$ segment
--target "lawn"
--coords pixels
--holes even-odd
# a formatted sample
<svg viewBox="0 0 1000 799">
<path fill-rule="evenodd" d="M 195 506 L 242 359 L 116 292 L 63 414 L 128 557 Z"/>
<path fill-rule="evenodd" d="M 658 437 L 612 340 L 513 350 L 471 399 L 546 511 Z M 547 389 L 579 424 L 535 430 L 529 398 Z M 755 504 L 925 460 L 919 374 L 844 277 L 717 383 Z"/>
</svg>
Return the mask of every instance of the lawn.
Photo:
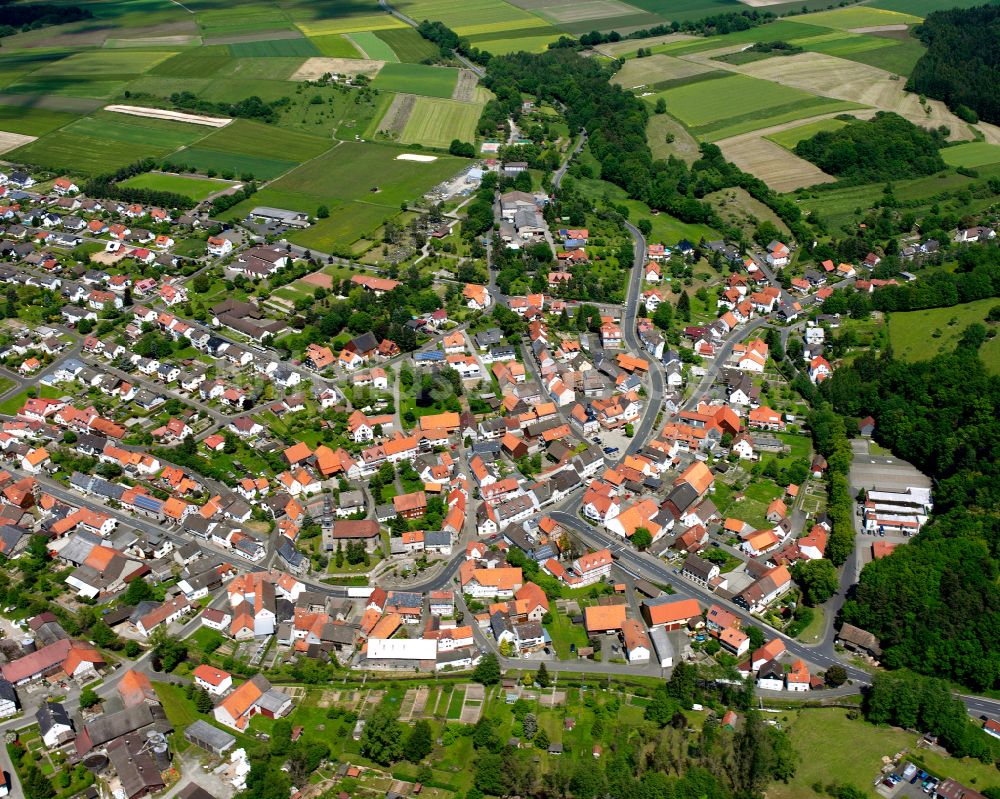
<svg viewBox="0 0 1000 799">
<path fill-rule="evenodd" d="M 765 138 L 781 146 L 791 150 L 802 140 L 810 139 L 818 133 L 824 131 L 835 131 L 848 124 L 841 120 L 831 118 L 819 120 L 800 126 L 787 129 L 770 135 Z"/>
<path fill-rule="evenodd" d="M 400 60 L 391 46 L 374 32 L 369 31 L 350 33 L 347 37 L 370 59 L 383 61 L 397 64 Z"/>
<path fill-rule="evenodd" d="M 950 166 L 957 167 L 974 168 L 1000 162 L 1000 146 L 983 142 L 970 142 L 944 148 L 940 151 L 943 159 Z"/>
<path fill-rule="evenodd" d="M 1000 300 L 991 298 L 950 307 L 891 314 L 889 325 L 890 340 L 895 357 L 907 361 L 928 360 L 940 352 L 953 350 L 965 328 L 974 322 L 983 322 L 988 312 L 1000 304 Z M 994 374 L 1000 374 L 1000 335 L 983 343 L 979 353 L 988 371 Z M 997 325 L 989 325 L 995 330 Z"/>
<path fill-rule="evenodd" d="M 742 75 L 735 74 L 709 81 L 683 85 L 650 95 L 645 98 L 652 106 L 660 97 L 666 101 L 668 111 L 688 126 L 694 135 L 705 139 L 716 140 L 770 125 L 823 113 L 845 110 L 858 107 L 854 104 L 817 96 L 783 85 Z"/>
<path fill-rule="evenodd" d="M 430 147 L 447 148 L 454 139 L 469 142 L 475 141 L 477 124 L 482 108 L 480 104 L 425 97 L 418 97 L 401 136 L 401 141 L 408 143 L 419 143 Z"/>
<path fill-rule="evenodd" d="M 787 783 L 775 782 L 768 789 L 768 799 L 799 799 L 816 796 L 811 786 L 818 782 L 825 785 L 835 778 L 840 783 L 853 785 L 872 797 L 877 797 L 872 784 L 882 765 L 882 757 L 892 755 L 905 748 L 913 748 L 917 735 L 893 728 L 880 728 L 861 720 L 848 720 L 846 709 L 823 708 L 788 712 L 774 717 L 779 720 L 789 718 L 788 727 L 793 747 L 800 755 L 794 777 Z"/>
<path fill-rule="evenodd" d="M 573 624 L 571 620 L 557 610 L 553 603 L 551 610 L 552 622 L 545 627 L 551 638 L 553 646 L 558 657 L 563 660 L 576 658 L 575 654 L 571 654 L 571 645 L 575 644 L 577 649 L 588 646 L 588 639 L 585 629 L 580 625 Z"/>
<path fill-rule="evenodd" d="M 197 178 L 158 173 L 147 173 L 130 178 L 122 184 L 131 187 L 171 192 L 189 197 L 199 202 L 214 193 L 222 190 L 233 184 L 226 181 L 203 178 Z"/>
<path fill-rule="evenodd" d="M 450 720 L 456 720 L 460 718 L 461 714 L 461 710 L 464 700 L 465 690 L 454 690 L 451 695 L 447 711 L 447 718 Z"/>
<path fill-rule="evenodd" d="M 290 38 L 248 42 L 241 42 L 230 44 L 229 49 L 232 56 L 238 58 L 309 57 L 321 55 L 320 51 L 308 38 Z"/>
<path fill-rule="evenodd" d="M 377 31 L 375 35 L 390 46 L 400 61 L 408 63 L 419 63 L 427 59 L 436 59 L 439 55 L 439 49 L 432 43 L 424 38 L 412 28 L 390 29 Z"/>
<path fill-rule="evenodd" d="M 458 76 L 458 70 L 450 68 L 429 66 L 418 64 L 387 63 L 379 72 L 372 85 L 381 91 L 410 93 L 432 97 L 450 98 L 455 88 Z"/>
</svg>

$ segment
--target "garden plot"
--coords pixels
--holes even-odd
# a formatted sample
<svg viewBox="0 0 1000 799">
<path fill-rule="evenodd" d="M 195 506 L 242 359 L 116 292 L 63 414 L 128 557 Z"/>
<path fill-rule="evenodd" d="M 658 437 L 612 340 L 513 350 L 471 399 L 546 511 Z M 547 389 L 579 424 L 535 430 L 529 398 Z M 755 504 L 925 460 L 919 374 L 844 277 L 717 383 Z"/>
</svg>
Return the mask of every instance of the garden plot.
<svg viewBox="0 0 1000 799">
<path fill-rule="evenodd" d="M 451 99 L 466 102 L 473 102 L 476 98 L 476 90 L 478 83 L 478 77 L 472 70 L 466 69 L 461 69 Z"/>
<path fill-rule="evenodd" d="M 461 714 L 459 719 L 461 723 L 468 724 L 476 724 L 482 715 L 485 696 L 485 691 L 483 686 L 478 684 L 468 684 L 465 686 L 465 694 L 462 706 Z"/>
</svg>

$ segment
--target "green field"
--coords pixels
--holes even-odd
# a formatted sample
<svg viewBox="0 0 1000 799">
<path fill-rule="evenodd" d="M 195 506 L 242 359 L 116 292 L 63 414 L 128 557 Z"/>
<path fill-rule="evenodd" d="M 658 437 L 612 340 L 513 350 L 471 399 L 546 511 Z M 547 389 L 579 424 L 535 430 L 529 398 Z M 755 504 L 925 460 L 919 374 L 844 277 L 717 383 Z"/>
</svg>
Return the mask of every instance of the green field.
<svg viewBox="0 0 1000 799">
<path fill-rule="evenodd" d="M 440 156 L 433 162 L 422 163 L 396 159 L 405 149 L 369 143 L 345 142 L 278 179 L 232 210 L 230 217 L 242 216 L 258 205 L 268 205 L 313 213 L 323 203 L 331 209 L 331 216 L 306 230 L 290 234 L 290 240 L 321 250 L 337 245 L 347 245 L 364 237 L 398 214 L 401 202 L 413 202 L 432 187 L 455 174 L 465 162 L 450 156 Z"/>
<path fill-rule="evenodd" d="M 292 25 L 285 14 L 274 5 L 262 4 L 243 3 L 230 7 L 210 8 L 197 12 L 196 19 L 204 37 L 230 37 L 262 32 L 293 29 Z"/>
<path fill-rule="evenodd" d="M 142 158 L 163 156 L 175 149 L 205 136 L 209 128 L 197 125 L 127 116 L 105 112 L 99 112 L 93 116 L 77 120 L 64 127 L 14 151 L 9 156 L 28 163 L 75 174 L 95 174 L 112 171 Z"/>
<path fill-rule="evenodd" d="M 629 4 L 658 15 L 670 21 L 676 20 L 681 21 L 699 19 L 716 14 L 737 11 L 746 7 L 734 0 L 633 0 Z"/>
<path fill-rule="evenodd" d="M 892 11 L 865 5 L 858 5 L 852 7 L 820 12 L 803 16 L 802 19 L 808 23 L 843 30 L 848 30 L 858 28 L 902 24 L 911 25 L 920 23 L 923 19 L 910 13 Z"/>
<path fill-rule="evenodd" d="M 220 68 L 216 74 L 217 80 L 211 85 L 232 93 L 225 96 L 218 96 L 212 99 L 224 101 L 237 97 L 251 96 L 255 94 L 269 100 L 292 95 L 295 86 L 286 82 L 305 60 L 306 56 L 277 55 L 234 59 Z M 262 84 L 270 87 L 274 90 L 270 92 L 261 89 L 254 89 Z M 236 80 L 235 84 L 229 83 Z M 314 49 L 310 42 L 310 48 Z"/>
<path fill-rule="evenodd" d="M 427 146 L 445 148 L 456 138 L 462 141 L 475 141 L 476 127 L 482 108 L 479 104 L 423 97 L 419 96 L 399 140 L 405 143 L 419 143 Z"/>
<path fill-rule="evenodd" d="M 202 178 L 195 178 L 178 175 L 155 173 L 145 173 L 131 178 L 120 185 L 151 190 L 172 192 L 189 197 L 199 202 L 210 195 L 226 188 L 231 184 L 225 181 Z"/>
<path fill-rule="evenodd" d="M 216 130 L 198 143 L 199 148 L 240 155 L 254 156 L 283 161 L 302 162 L 319 155 L 329 148 L 333 142 L 323 138 L 281 127 L 277 127 L 247 120 L 238 119 L 225 127 Z"/>
<path fill-rule="evenodd" d="M 814 95 L 783 85 L 738 74 L 733 74 L 707 81 L 686 84 L 650 95 L 644 98 L 652 106 L 661 96 L 667 104 L 667 110 L 685 124 L 693 135 L 702 139 L 713 141 L 757 129 L 819 114 L 855 109 L 857 105 Z"/>
<path fill-rule="evenodd" d="M 195 51 L 180 53 L 154 66 L 147 74 L 172 78 L 207 78 L 213 75 L 232 60 L 226 47 L 202 47 Z"/>
<path fill-rule="evenodd" d="M 173 51 L 141 50 L 97 50 L 77 53 L 59 61 L 48 64 L 33 72 L 33 76 L 62 76 L 69 75 L 75 78 L 105 76 L 124 77 L 141 74 L 175 55 Z"/>
<path fill-rule="evenodd" d="M 908 361 L 928 360 L 940 352 L 953 350 L 962 333 L 968 325 L 974 322 L 983 322 L 988 312 L 1000 304 L 1000 299 L 992 298 L 950 307 L 891 314 L 889 325 L 890 341 L 896 358 Z M 1000 374 L 1000 335 L 985 342 L 980 349 L 980 356 L 991 373 Z"/>
<path fill-rule="evenodd" d="M 1000 162 L 1000 146 L 983 142 L 969 142 L 945 148 L 940 151 L 943 159 L 950 166 L 972 168 Z"/>
<path fill-rule="evenodd" d="M 354 45 L 345 35 L 339 34 L 331 34 L 327 35 L 314 36 L 310 39 L 319 51 L 322 56 L 328 57 L 351 58 L 360 58 L 361 54 Z"/>
<path fill-rule="evenodd" d="M 229 50 L 232 56 L 238 58 L 306 57 L 317 56 L 321 54 L 318 48 L 308 39 L 303 37 L 291 39 L 276 39 L 272 40 L 234 43 L 229 45 Z"/>
<path fill-rule="evenodd" d="M 348 33 L 348 37 L 369 59 L 384 61 L 390 63 L 399 63 L 400 59 L 388 43 L 371 31 Z"/>
<path fill-rule="evenodd" d="M 0 130 L 27 135 L 42 136 L 71 122 L 78 117 L 72 114 L 36 108 L 0 105 Z"/>
<path fill-rule="evenodd" d="M 341 34 L 365 31 L 373 31 L 387 29 L 404 28 L 408 27 L 405 23 L 387 14 L 367 14 L 349 15 L 337 18 L 296 22 L 297 27 L 307 36 L 311 38 L 333 34 Z"/>
<path fill-rule="evenodd" d="M 387 63 L 380 71 L 372 83 L 373 86 L 381 91 L 408 93 L 432 97 L 451 98 L 459 75 L 456 69 L 415 64 Z"/>
<path fill-rule="evenodd" d="M 847 122 L 833 118 L 816 121 L 775 133 L 768 136 L 766 138 L 788 149 L 793 149 L 798 142 L 811 138 L 818 133 L 824 131 L 833 131 L 845 126 Z"/>
<path fill-rule="evenodd" d="M 438 57 L 439 51 L 436 46 L 424 38 L 412 28 L 394 29 L 377 31 L 375 35 L 391 47 L 400 61 L 407 63 L 420 63 L 426 59 Z"/>
<path fill-rule="evenodd" d="M 505 32 L 534 27 L 552 27 L 539 17 L 502 0 L 397 0 L 393 5 L 404 13 L 417 20 L 440 20 L 461 36 L 471 36 L 476 34 Z"/>
</svg>

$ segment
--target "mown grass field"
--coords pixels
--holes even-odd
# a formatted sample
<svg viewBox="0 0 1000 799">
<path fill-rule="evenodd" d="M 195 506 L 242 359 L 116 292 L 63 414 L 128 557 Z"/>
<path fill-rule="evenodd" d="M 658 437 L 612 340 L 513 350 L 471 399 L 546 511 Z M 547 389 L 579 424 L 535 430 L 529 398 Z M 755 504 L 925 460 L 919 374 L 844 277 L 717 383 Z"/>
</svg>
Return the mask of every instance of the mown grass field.
<svg viewBox="0 0 1000 799">
<path fill-rule="evenodd" d="M 140 50 L 101 50 L 80 52 L 61 60 L 44 66 L 32 73 L 35 76 L 57 76 L 70 75 L 76 77 L 88 77 L 103 76 L 124 77 L 141 74 L 175 55 L 174 51 Z"/>
<path fill-rule="evenodd" d="M 846 125 L 845 121 L 829 118 L 809 123 L 772 134 L 765 138 L 791 150 L 801 141 L 811 138 L 818 133 L 824 131 L 835 131 Z"/>
<path fill-rule="evenodd" d="M 447 148 L 454 139 L 470 142 L 475 141 L 476 127 L 482 108 L 479 104 L 423 97 L 419 97 L 407 122 L 400 139 L 403 143 L 418 143 L 432 147 Z"/>
<path fill-rule="evenodd" d="M 987 314 L 992 308 L 1000 305 L 1000 299 L 991 298 L 950 307 L 890 314 L 889 335 L 894 354 L 897 358 L 908 361 L 928 360 L 940 352 L 953 350 L 965 328 L 974 322 L 984 322 Z M 1000 374 L 1000 335 L 986 341 L 979 350 L 980 356 L 991 373 Z M 991 328 L 996 331 L 998 326 L 992 323 Z"/>
<path fill-rule="evenodd" d="M 984 142 L 969 142 L 940 150 L 943 159 L 949 166 L 972 168 L 1000 162 L 1000 145 L 995 145 Z"/>
<path fill-rule="evenodd" d="M 376 31 L 375 35 L 390 46 L 400 61 L 408 63 L 419 63 L 428 58 L 436 58 L 440 52 L 437 47 L 411 28 Z"/>
<path fill-rule="evenodd" d="M 454 90 L 458 76 L 458 70 L 450 68 L 429 66 L 418 64 L 387 63 L 379 72 L 372 85 L 382 91 L 409 93 L 431 97 L 450 98 Z"/>
<path fill-rule="evenodd" d="M 129 178 L 122 185 L 138 188 L 172 192 L 200 201 L 212 194 L 226 188 L 231 184 L 224 181 L 205 178 L 197 178 L 178 175 L 155 173 L 146 173 Z"/>
<path fill-rule="evenodd" d="M 910 13 L 889 10 L 866 5 L 858 5 L 852 7 L 823 11 L 807 15 L 803 19 L 812 24 L 843 30 L 867 27 L 904 24 L 911 25 L 920 23 L 923 19 Z"/>
<path fill-rule="evenodd" d="M 332 143 L 325 139 L 297 131 L 242 119 L 237 119 L 225 127 L 218 129 L 199 142 L 199 147 L 227 153 L 264 157 L 288 161 L 301 162 L 319 155 L 329 148 Z"/>
<path fill-rule="evenodd" d="M 365 31 L 348 34 L 348 38 L 361 50 L 366 54 L 369 59 L 385 61 L 389 63 L 398 63 L 400 59 L 388 43 L 371 31 Z"/>
<path fill-rule="evenodd" d="M 334 248 L 348 246 L 376 230 L 395 214 L 385 206 L 359 202 L 349 202 L 331 209 L 329 218 L 320 220 L 305 230 L 289 232 L 288 238 L 296 244 L 323 252 L 327 252 Z"/>
</svg>

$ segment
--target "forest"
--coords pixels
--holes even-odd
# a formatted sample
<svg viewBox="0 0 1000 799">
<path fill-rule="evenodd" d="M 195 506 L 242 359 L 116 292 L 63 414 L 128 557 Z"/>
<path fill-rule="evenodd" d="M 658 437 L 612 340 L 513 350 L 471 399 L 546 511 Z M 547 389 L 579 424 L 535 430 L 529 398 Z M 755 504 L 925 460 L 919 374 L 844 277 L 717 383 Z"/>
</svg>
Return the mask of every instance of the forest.
<svg viewBox="0 0 1000 799">
<path fill-rule="evenodd" d="M 978 691 L 1000 688 L 1000 639 L 995 632 L 1000 624 L 1000 514 L 1000 377 L 989 375 L 976 352 L 982 338 L 967 334 L 954 352 L 941 354 L 932 360 L 910 364 L 867 353 L 839 369 L 821 388 L 822 395 L 847 417 L 856 418 L 870 414 L 876 419 L 875 440 L 929 475 L 934 481 L 934 516 L 917 537 L 887 557 L 869 563 L 862 571 L 855 595 L 843 606 L 842 619 L 872 632 L 881 639 L 884 664 L 954 681 Z"/>
<path fill-rule="evenodd" d="M 12 35 L 20 30 L 30 30 L 55 25 L 59 25 L 93 18 L 92 12 L 88 9 L 73 5 L 61 5 L 46 3 L 16 4 L 9 0 L 1 0 L 0 5 L 0 37 Z"/>
<path fill-rule="evenodd" d="M 1000 123 L 1000 42 L 996 30 L 1000 22 L 1000 6 L 991 3 L 979 6 L 932 12 L 916 30 L 916 35 L 928 48 L 916 64 L 907 84 L 906 89 L 943 101 L 961 118 L 969 122 L 976 122 L 978 117 L 990 123 Z"/>
<path fill-rule="evenodd" d="M 940 131 L 924 129 L 893 113 L 879 112 L 869 121 L 854 120 L 836 131 L 822 131 L 796 145 L 794 152 L 833 176 L 867 182 L 931 175 L 946 168 L 938 149 L 946 142 Z"/>
</svg>

